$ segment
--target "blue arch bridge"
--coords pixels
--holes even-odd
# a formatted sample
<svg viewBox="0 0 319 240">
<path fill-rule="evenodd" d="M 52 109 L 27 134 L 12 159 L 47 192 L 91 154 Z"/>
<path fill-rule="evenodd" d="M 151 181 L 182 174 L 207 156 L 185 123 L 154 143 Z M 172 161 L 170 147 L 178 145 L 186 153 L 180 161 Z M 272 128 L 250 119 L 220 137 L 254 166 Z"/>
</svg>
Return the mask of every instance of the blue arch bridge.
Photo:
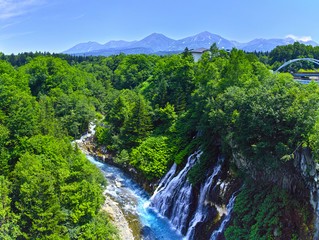
<svg viewBox="0 0 319 240">
<path fill-rule="evenodd" d="M 293 74 L 295 80 L 299 82 L 304 84 L 308 84 L 312 81 L 315 81 L 319 83 L 319 72 L 315 71 L 317 72 L 311 73 L 292 73 L 292 76 Z M 279 70 L 292 63 L 299 61 L 306 61 L 311 62 L 317 65 L 319 65 L 319 60 L 311 58 L 298 58 L 300 59 L 295 59 L 288 61 L 278 68 L 274 73 L 279 72 Z"/>
</svg>

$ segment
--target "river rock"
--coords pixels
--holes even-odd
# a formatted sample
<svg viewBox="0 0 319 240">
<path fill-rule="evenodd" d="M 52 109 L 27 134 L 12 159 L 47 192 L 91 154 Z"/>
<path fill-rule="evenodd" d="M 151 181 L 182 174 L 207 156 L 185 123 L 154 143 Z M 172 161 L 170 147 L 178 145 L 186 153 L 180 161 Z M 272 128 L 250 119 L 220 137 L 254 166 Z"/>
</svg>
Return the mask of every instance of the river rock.
<svg viewBox="0 0 319 240">
<path fill-rule="evenodd" d="M 111 218 L 111 221 L 119 231 L 119 232 L 121 239 L 126 240 L 134 240 L 134 238 L 132 232 L 126 219 L 125 218 L 123 213 L 116 202 L 113 201 L 109 196 L 105 195 L 106 199 L 104 204 L 102 208 L 104 210 L 108 213 Z"/>
<path fill-rule="evenodd" d="M 122 186 L 121 182 L 116 181 L 115 183 L 116 187 L 120 188 Z"/>
<path fill-rule="evenodd" d="M 307 165 L 312 165 L 313 163 L 313 161 L 310 150 L 308 148 L 304 148 L 302 151 L 302 154 L 304 157 Z"/>
</svg>

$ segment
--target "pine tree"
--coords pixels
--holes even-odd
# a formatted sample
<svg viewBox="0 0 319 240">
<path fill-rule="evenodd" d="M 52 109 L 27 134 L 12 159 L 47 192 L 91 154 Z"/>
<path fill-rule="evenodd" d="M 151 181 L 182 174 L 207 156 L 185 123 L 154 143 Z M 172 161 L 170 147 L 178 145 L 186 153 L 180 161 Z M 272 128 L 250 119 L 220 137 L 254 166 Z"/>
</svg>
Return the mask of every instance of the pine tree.
<svg viewBox="0 0 319 240">
<path fill-rule="evenodd" d="M 120 127 L 122 127 L 126 118 L 127 118 L 127 111 L 125 105 L 125 103 L 122 96 L 120 96 L 115 100 L 114 105 L 109 114 L 107 115 L 106 120 L 116 129 L 113 129 L 117 132 L 119 132 Z"/>
<path fill-rule="evenodd" d="M 63 218 L 58 197 L 55 193 L 54 184 L 54 180 L 50 172 L 46 171 L 43 167 L 41 162 L 41 158 L 37 156 L 32 156 L 26 153 L 16 165 L 15 174 L 16 179 L 15 186 L 15 190 L 18 195 L 15 200 L 16 200 L 15 205 L 20 214 L 21 218 L 20 225 L 26 239 L 38 239 L 59 238 L 63 232 L 63 228 L 57 225 Z"/>
<path fill-rule="evenodd" d="M 124 138 L 123 138 L 126 142 L 125 146 L 126 144 L 130 147 L 132 147 L 143 140 L 147 135 L 152 126 L 151 123 L 151 119 L 145 101 L 141 95 L 139 95 L 132 110 L 131 114 L 125 122 L 123 132 Z"/>
<path fill-rule="evenodd" d="M 8 179 L 7 181 L 3 176 L 0 176 L 0 200 L 1 198 L 0 207 L 0 239 L 5 239 L 7 240 L 12 239 L 16 239 L 19 235 L 20 237 L 21 233 L 18 224 L 19 217 L 12 212 L 10 207 L 11 201 L 9 197 L 10 189 L 9 190 L 10 186 Z"/>
</svg>

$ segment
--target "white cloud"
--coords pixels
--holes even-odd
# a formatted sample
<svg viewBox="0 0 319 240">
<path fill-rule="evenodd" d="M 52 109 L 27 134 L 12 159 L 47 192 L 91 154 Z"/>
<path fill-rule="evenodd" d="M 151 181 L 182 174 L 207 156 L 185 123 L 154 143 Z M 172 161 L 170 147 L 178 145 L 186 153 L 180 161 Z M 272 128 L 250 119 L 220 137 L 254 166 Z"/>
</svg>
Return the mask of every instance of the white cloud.
<svg viewBox="0 0 319 240">
<path fill-rule="evenodd" d="M 37 7 L 43 4 L 45 0 L 0 0 L 0 20 L 5 20 L 28 13 Z"/>
<path fill-rule="evenodd" d="M 29 35 L 35 33 L 33 32 L 29 31 L 31 32 L 12 33 L 13 34 L 1 34 L 0 37 L 0 41 L 5 40 L 11 39 L 12 38 L 24 36 Z"/>
<path fill-rule="evenodd" d="M 291 35 L 287 35 L 286 38 L 291 38 L 296 41 L 305 41 L 303 42 L 311 41 L 312 39 L 312 37 L 310 36 L 303 36 L 301 37 L 290 34 Z"/>
<path fill-rule="evenodd" d="M 0 24 L 0 30 L 2 30 L 10 27 L 16 24 L 17 23 L 11 23 L 9 24 L 3 25 L 1 26 Z"/>
</svg>

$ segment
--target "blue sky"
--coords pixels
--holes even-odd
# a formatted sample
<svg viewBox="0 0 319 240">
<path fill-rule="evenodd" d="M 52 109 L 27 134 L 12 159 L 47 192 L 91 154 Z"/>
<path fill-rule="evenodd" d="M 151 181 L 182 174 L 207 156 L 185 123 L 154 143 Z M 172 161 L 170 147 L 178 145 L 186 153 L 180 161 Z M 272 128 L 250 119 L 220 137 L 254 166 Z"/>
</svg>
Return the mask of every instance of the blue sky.
<svg viewBox="0 0 319 240">
<path fill-rule="evenodd" d="M 70 48 L 78 43 L 92 41 L 103 43 L 113 40 L 139 40 L 154 32 L 161 33 L 173 39 L 179 39 L 190 36 L 206 31 L 220 35 L 228 39 L 245 42 L 258 38 L 283 38 L 291 34 L 297 38 L 310 39 L 319 42 L 318 22 L 317 17 L 319 6 L 319 1 L 315 0 L 200 0 L 193 1 L 184 0 L 0 0 L 0 51 L 7 54 L 28 51 L 38 51 L 61 52 Z"/>
</svg>

